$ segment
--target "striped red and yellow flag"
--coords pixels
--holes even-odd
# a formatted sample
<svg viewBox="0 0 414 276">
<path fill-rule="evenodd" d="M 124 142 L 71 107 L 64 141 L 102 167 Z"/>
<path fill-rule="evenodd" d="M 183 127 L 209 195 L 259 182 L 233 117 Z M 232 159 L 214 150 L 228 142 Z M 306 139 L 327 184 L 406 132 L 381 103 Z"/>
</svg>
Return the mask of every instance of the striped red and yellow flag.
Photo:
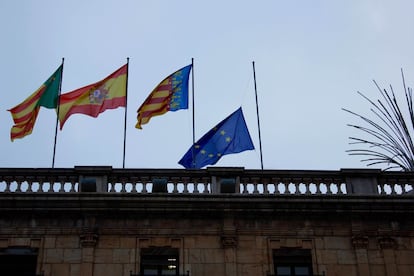
<svg viewBox="0 0 414 276">
<path fill-rule="evenodd" d="M 62 129 L 65 122 L 71 115 L 76 113 L 88 115 L 96 118 L 101 113 L 108 109 L 114 109 L 118 107 L 125 107 L 126 105 L 127 68 L 128 64 L 125 64 L 106 78 L 98 82 L 61 95 L 59 103 L 59 113 L 60 129 Z"/>
<path fill-rule="evenodd" d="M 175 111 L 181 109 L 188 109 L 188 89 L 189 75 L 192 65 L 189 65 L 182 68 L 170 75 L 157 85 L 137 111 L 137 119 L 136 128 L 142 129 L 142 125 L 148 123 L 151 118 L 155 116 L 161 115 L 169 111 Z"/>
<path fill-rule="evenodd" d="M 49 78 L 42 86 L 20 104 L 8 110 L 10 111 L 14 122 L 14 124 L 11 130 L 11 140 L 25 137 L 27 135 L 31 134 L 33 129 L 41 106 L 48 108 L 56 108 L 60 86 L 63 66 L 61 65 Z"/>
</svg>

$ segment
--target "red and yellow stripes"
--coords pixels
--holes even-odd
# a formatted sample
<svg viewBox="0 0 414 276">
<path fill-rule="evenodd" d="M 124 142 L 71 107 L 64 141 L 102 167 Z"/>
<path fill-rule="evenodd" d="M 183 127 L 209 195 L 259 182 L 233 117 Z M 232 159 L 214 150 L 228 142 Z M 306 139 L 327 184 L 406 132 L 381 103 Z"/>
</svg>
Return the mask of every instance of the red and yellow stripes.
<svg viewBox="0 0 414 276">
<path fill-rule="evenodd" d="M 151 117 L 161 115 L 169 111 L 169 103 L 171 102 L 171 98 L 173 94 L 171 76 L 161 82 L 151 93 L 144 102 L 138 110 L 138 115 L 137 117 L 138 121 L 135 128 L 142 129 L 141 125 L 148 123 Z"/>
<path fill-rule="evenodd" d="M 44 84 L 20 104 L 8 110 L 11 112 L 12 117 L 15 124 L 11 127 L 11 141 L 14 141 L 14 139 L 19 139 L 31 134 L 35 124 L 40 107 L 38 103 L 46 87 Z"/>
<path fill-rule="evenodd" d="M 169 111 L 175 111 L 188 108 L 188 88 L 189 74 L 192 67 L 192 63 L 180 69 L 168 76 L 156 86 L 144 102 L 138 109 L 136 128 L 142 129 L 142 125 L 148 123 L 153 116 L 161 115 Z"/>
<path fill-rule="evenodd" d="M 35 124 L 40 107 L 42 106 L 46 108 L 56 108 L 57 104 L 57 99 L 62 76 L 63 64 L 48 78 L 48 80 L 43 83 L 39 89 L 38 89 L 20 104 L 8 110 L 10 111 L 15 124 L 11 127 L 11 140 L 24 137 L 27 135 L 31 134 Z"/>
<path fill-rule="evenodd" d="M 108 109 L 114 109 L 118 107 L 126 106 L 127 63 L 126 64 L 104 79 L 98 82 L 61 95 L 60 100 L 59 113 L 60 129 L 62 129 L 65 122 L 71 115 L 76 113 L 88 115 L 92 117 L 96 117 L 101 113 Z"/>
</svg>

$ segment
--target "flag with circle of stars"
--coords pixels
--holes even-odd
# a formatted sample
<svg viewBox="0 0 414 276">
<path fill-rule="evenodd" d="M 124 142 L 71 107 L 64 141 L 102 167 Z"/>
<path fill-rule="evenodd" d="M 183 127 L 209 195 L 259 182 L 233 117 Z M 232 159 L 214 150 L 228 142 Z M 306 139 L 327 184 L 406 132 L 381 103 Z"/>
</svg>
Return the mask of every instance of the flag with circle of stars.
<svg viewBox="0 0 414 276">
<path fill-rule="evenodd" d="M 208 132 L 189 149 L 178 163 L 187 168 L 201 168 L 207 165 L 215 165 L 223 155 L 242 152 L 248 150 L 253 150 L 254 146 L 251 138 L 243 115 L 242 109 L 241 107 L 234 112 Z"/>
</svg>

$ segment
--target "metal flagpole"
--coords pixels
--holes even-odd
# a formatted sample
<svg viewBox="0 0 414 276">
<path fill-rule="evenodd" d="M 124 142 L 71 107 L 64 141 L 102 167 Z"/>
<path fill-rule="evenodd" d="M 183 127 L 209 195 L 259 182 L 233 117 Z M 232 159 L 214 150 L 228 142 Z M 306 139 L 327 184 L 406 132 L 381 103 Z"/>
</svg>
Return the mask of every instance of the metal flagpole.
<svg viewBox="0 0 414 276">
<path fill-rule="evenodd" d="M 194 58 L 192 58 L 192 154 L 193 166 L 191 167 L 195 168 L 195 154 L 194 150 L 195 144 L 195 108 L 194 89 Z"/>
<path fill-rule="evenodd" d="M 55 132 L 54 146 L 53 153 L 52 164 L 52 168 L 54 168 L 55 160 L 56 148 L 57 140 L 57 136 L 59 120 L 60 102 L 61 89 L 63 77 L 63 72 L 64 58 L 62 58 L 62 62 L 61 67 L 62 65 L 60 80 L 58 89 L 57 108 L 57 114 Z"/>
<path fill-rule="evenodd" d="M 254 84 L 255 92 L 256 106 L 257 118 L 258 128 L 259 142 L 260 152 L 261 168 L 263 171 L 263 161 L 262 148 L 261 137 L 260 124 L 259 109 L 257 93 L 256 77 L 255 68 L 255 63 L 254 61 L 252 62 L 253 66 Z"/>
<path fill-rule="evenodd" d="M 127 106 L 128 100 L 127 102 L 128 90 L 128 81 L 129 61 L 129 57 L 127 57 L 127 65 L 126 82 L 126 89 L 125 104 L 125 108 L 124 125 L 124 133 L 123 150 L 123 168 L 125 168 L 125 162 L 126 144 L 126 136 L 127 118 Z"/>
</svg>

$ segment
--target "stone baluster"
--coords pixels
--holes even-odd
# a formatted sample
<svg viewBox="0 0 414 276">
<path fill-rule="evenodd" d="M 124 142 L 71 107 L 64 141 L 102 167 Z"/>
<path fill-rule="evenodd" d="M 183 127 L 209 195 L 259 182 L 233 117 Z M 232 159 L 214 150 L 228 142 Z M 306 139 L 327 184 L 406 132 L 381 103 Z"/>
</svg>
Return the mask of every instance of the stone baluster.
<svg viewBox="0 0 414 276">
<path fill-rule="evenodd" d="M 263 194 L 269 194 L 269 179 L 265 178 L 262 182 L 263 182 Z"/>
<path fill-rule="evenodd" d="M 240 184 L 243 191 L 242 190 L 242 194 L 248 194 L 248 185 L 249 179 L 247 178 L 243 178 L 240 180 Z"/>
<path fill-rule="evenodd" d="M 59 191 L 57 192 L 61 193 L 65 193 L 64 187 L 64 183 L 63 181 L 59 181 L 58 183 L 57 181 L 56 183 L 60 185 Z M 51 182 L 55 183 L 55 181 L 52 179 Z"/>
<path fill-rule="evenodd" d="M 329 179 L 325 179 L 327 180 L 323 180 L 325 181 L 326 189 L 326 195 L 331 195 L 333 194 L 333 190 L 332 185 L 333 185 Z"/>
<path fill-rule="evenodd" d="M 133 177 L 130 180 L 132 186 L 131 193 L 135 194 L 138 193 L 138 183 L 137 178 Z"/>
<path fill-rule="evenodd" d="M 253 192 L 251 193 L 255 194 L 259 194 L 258 185 L 260 178 L 256 177 L 253 177 L 251 180 L 253 187 Z"/>
<path fill-rule="evenodd" d="M 77 180 L 73 179 L 67 183 L 71 184 L 70 185 L 70 191 L 68 191 L 72 193 L 76 192 L 75 185 L 76 187 L 76 181 Z"/>
<path fill-rule="evenodd" d="M 320 181 L 323 181 L 319 178 L 314 178 L 314 181 L 316 186 L 316 190 L 315 194 L 320 195 L 322 194 L 321 187 L 322 184 L 324 184 Z"/>
<path fill-rule="evenodd" d="M 204 177 L 203 179 L 202 177 L 203 189 L 202 193 L 211 193 L 211 187 L 209 183 L 210 183 L 210 178 L 208 177 Z"/>
<path fill-rule="evenodd" d="M 172 182 L 173 188 L 172 193 L 174 194 L 178 194 L 179 193 L 178 188 L 178 183 L 175 181 Z"/>
<path fill-rule="evenodd" d="M 6 191 L 4 192 L 9 193 L 11 193 L 11 184 L 14 182 L 10 180 L 11 181 L 7 181 L 6 183 L 7 187 L 6 185 Z"/>
<path fill-rule="evenodd" d="M 44 193 L 45 192 L 43 188 L 43 183 L 37 179 L 36 178 L 33 182 L 32 180 L 32 185 L 35 183 L 39 184 L 38 185 L 38 191 L 36 192 L 40 193 Z"/>
<path fill-rule="evenodd" d="M 59 183 L 53 182 L 55 181 L 47 180 L 48 183 L 50 183 L 50 187 L 51 187 L 50 191 L 53 193 L 58 193 L 60 188 Z"/>
<path fill-rule="evenodd" d="M 120 194 L 121 193 L 126 193 L 126 186 L 127 180 L 124 178 L 122 178 L 120 182 L 121 186 Z"/>
<path fill-rule="evenodd" d="M 290 194 L 289 188 L 290 182 L 290 178 L 286 178 L 282 180 L 284 181 L 281 183 L 283 183 L 282 187 L 283 185 L 284 190 L 283 194 L 287 195 Z"/>
<path fill-rule="evenodd" d="M 277 178 L 273 178 L 272 177 L 271 182 L 274 186 L 274 190 L 273 194 L 276 195 L 280 194 L 279 189 L 278 191 L 278 186 L 279 180 Z"/>
<path fill-rule="evenodd" d="M 199 179 L 197 178 L 195 178 L 193 182 L 194 188 L 193 193 L 195 194 L 199 194 L 198 186 L 199 184 Z M 189 182 L 185 179 L 183 179 L 183 182 Z"/>
<path fill-rule="evenodd" d="M 380 187 L 380 194 L 383 195 L 387 195 L 386 185 L 388 184 L 383 183 Z"/>
<path fill-rule="evenodd" d="M 69 192 L 70 191 L 66 191 L 65 186 L 67 183 L 65 178 L 59 177 L 57 179 L 61 184 L 61 189 L 63 193 Z"/>
<path fill-rule="evenodd" d="M 300 188 L 301 182 L 302 184 L 302 179 L 300 178 L 294 178 L 293 177 L 292 182 L 295 188 L 294 194 L 296 195 L 300 195 L 301 193 Z"/>
<path fill-rule="evenodd" d="M 16 186 L 15 194 L 16 193 L 20 193 L 21 191 L 21 180 L 19 179 L 20 180 L 15 180 Z"/>
<path fill-rule="evenodd" d="M 27 192 L 29 193 L 33 193 L 35 192 L 33 188 L 33 183 L 32 179 L 27 179 L 26 182 L 28 183 L 28 187 Z"/>
<path fill-rule="evenodd" d="M 340 195 L 346 194 L 346 183 L 345 185 L 344 180 L 338 178 L 334 178 L 333 181 L 334 182 L 337 184 L 338 190 L 337 194 Z"/>
</svg>

